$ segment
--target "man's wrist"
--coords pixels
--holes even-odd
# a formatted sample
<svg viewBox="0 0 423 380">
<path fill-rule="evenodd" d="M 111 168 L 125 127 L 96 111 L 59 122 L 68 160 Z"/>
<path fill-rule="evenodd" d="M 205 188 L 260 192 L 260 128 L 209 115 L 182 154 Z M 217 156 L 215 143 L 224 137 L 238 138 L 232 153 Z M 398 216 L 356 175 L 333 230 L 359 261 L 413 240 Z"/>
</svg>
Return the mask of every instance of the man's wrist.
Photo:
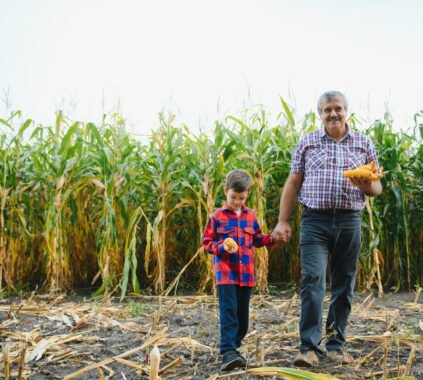
<svg viewBox="0 0 423 380">
<path fill-rule="evenodd" d="M 288 216 L 288 218 L 282 217 L 284 218 L 280 217 L 279 216 L 278 223 L 289 223 L 290 219 Z"/>
</svg>

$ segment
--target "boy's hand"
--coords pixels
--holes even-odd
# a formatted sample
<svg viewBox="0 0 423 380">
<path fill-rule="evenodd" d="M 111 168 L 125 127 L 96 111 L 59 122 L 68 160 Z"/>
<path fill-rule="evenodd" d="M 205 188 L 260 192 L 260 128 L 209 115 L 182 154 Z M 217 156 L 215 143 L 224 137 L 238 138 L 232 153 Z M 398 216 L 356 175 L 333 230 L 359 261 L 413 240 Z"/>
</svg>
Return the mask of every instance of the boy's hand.
<svg viewBox="0 0 423 380">
<path fill-rule="evenodd" d="M 238 248 L 238 246 L 236 242 L 232 239 L 230 238 L 228 238 L 224 240 L 223 245 L 224 250 L 232 254 L 233 253 L 237 252 Z"/>
<path fill-rule="evenodd" d="M 284 245 L 288 242 L 288 238 L 286 233 L 281 233 L 279 237 L 275 239 L 273 235 L 274 234 L 271 234 L 270 239 L 270 243 L 278 245 L 278 244 L 282 246 L 283 245 Z"/>
</svg>

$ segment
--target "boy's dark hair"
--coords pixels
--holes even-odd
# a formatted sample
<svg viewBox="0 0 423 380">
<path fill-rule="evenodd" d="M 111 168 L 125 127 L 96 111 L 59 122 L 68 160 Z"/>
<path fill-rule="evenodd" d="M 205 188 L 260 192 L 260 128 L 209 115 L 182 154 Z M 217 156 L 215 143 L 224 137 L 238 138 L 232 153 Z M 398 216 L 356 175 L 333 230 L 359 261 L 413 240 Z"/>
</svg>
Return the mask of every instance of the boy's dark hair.
<svg viewBox="0 0 423 380">
<path fill-rule="evenodd" d="M 233 170 L 227 174 L 226 179 L 226 190 L 232 190 L 239 193 L 250 190 L 253 184 L 251 176 L 243 170 Z"/>
</svg>

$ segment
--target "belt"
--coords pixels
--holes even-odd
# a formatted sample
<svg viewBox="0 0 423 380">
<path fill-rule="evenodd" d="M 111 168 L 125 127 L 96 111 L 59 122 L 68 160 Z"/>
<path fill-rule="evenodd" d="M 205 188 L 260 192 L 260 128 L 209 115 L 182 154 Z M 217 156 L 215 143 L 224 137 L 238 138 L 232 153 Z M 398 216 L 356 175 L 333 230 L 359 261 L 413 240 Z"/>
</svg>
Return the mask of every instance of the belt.
<svg viewBox="0 0 423 380">
<path fill-rule="evenodd" d="M 307 206 L 303 205 L 302 204 L 302 209 L 304 210 L 311 211 L 315 213 L 329 215 L 349 214 L 350 213 L 358 212 L 361 210 L 343 209 L 337 208 L 319 209 L 311 208 Z"/>
</svg>

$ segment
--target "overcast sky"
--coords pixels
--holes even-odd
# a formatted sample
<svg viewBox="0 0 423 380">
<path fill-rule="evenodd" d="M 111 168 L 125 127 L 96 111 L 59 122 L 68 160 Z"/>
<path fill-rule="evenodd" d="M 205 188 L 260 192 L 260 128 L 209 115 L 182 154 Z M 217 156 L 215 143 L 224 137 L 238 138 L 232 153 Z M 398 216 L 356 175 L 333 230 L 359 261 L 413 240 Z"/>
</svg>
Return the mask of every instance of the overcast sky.
<svg viewBox="0 0 423 380">
<path fill-rule="evenodd" d="M 417 0 L 253 0 L 108 0 L 0 0 L 0 115 L 5 117 L 6 107 L 22 110 L 25 116 L 44 123 L 53 120 L 56 109 L 62 108 L 74 119 L 98 121 L 102 113 L 113 111 L 118 105 L 131 124 L 130 131 L 146 134 L 158 124 L 157 113 L 163 109 L 175 113 L 179 122 L 185 122 L 194 130 L 211 128 L 215 119 L 229 113 L 238 113 L 243 103 L 260 103 L 273 113 L 280 110 L 279 94 L 296 108 L 297 119 L 315 108 L 317 98 L 324 90 L 337 89 L 345 92 L 350 101 L 350 109 L 367 119 L 381 118 L 388 107 L 398 128 L 411 126 L 414 113 L 423 109 L 423 0 Z"/>
</svg>

